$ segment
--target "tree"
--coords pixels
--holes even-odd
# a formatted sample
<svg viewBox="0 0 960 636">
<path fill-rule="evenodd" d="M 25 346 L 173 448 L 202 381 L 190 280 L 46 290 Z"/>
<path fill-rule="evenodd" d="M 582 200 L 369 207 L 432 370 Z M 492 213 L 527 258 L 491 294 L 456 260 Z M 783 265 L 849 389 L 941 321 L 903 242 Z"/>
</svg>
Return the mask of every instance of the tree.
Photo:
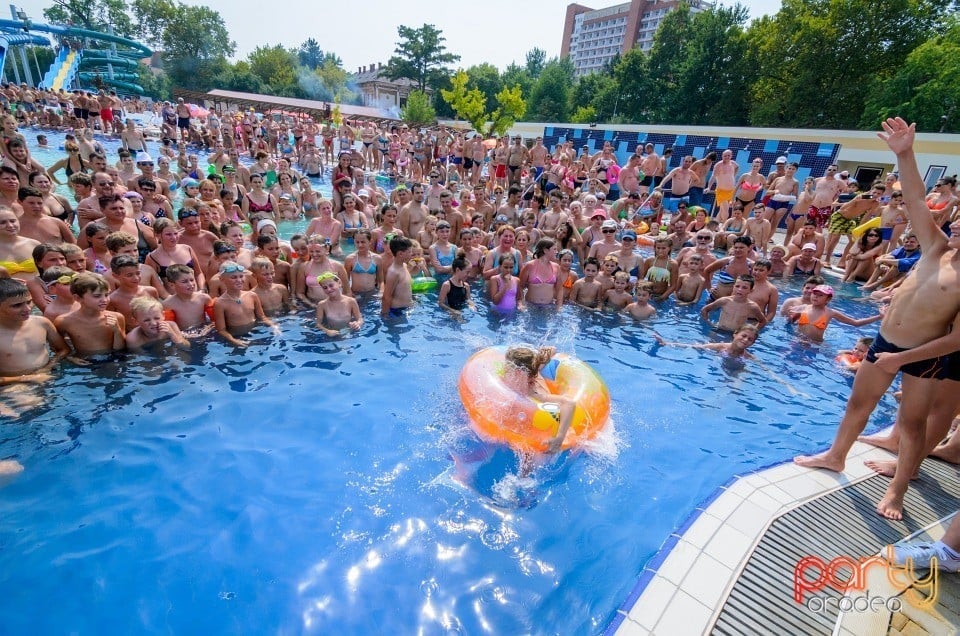
<svg viewBox="0 0 960 636">
<path fill-rule="evenodd" d="M 530 74 L 526 66 L 521 66 L 515 63 L 510 63 L 501 75 L 500 79 L 503 86 L 519 86 L 524 95 L 530 95 L 535 82 L 535 80 Z"/>
<path fill-rule="evenodd" d="M 312 70 L 316 69 L 322 65 L 324 61 L 324 53 L 320 48 L 319 44 L 315 39 L 311 37 L 301 44 L 297 52 L 298 61 L 300 65 Z"/>
<path fill-rule="evenodd" d="M 125 0 L 52 0 L 52 5 L 43 11 L 43 15 L 49 22 L 63 24 L 72 24 L 82 28 L 98 31 L 106 31 L 108 26 L 112 27 L 115 34 L 125 37 L 135 36 L 135 29 L 127 8 Z"/>
<path fill-rule="evenodd" d="M 571 91 L 570 104 L 571 110 L 575 113 L 583 109 L 591 109 L 593 114 L 587 123 L 609 121 L 615 114 L 616 109 L 619 104 L 619 89 L 611 73 L 597 72 L 581 77 Z M 571 121 L 578 121 L 575 114 L 571 116 Z"/>
<path fill-rule="evenodd" d="M 691 28 L 691 13 L 688 4 L 681 4 L 664 17 L 654 36 L 654 40 L 647 62 L 647 70 L 650 80 L 650 90 L 646 96 L 647 108 L 650 113 L 650 122 L 669 123 L 678 121 L 673 107 L 677 100 L 680 83 L 689 49 L 688 35 Z"/>
<path fill-rule="evenodd" d="M 487 121 L 486 96 L 477 88 L 467 89 L 469 77 L 465 71 L 459 70 L 450 78 L 451 90 L 442 89 L 439 91 L 443 98 L 453 109 L 457 117 L 470 123 L 475 130 L 481 131 Z"/>
<path fill-rule="evenodd" d="M 498 69 L 493 65 L 489 63 L 483 63 L 483 64 L 472 66 L 465 70 L 469 79 L 468 87 L 477 88 L 480 92 L 486 96 L 486 103 L 485 107 L 487 111 L 493 111 L 496 107 L 496 95 L 503 87 Z"/>
<path fill-rule="evenodd" d="M 586 124 L 597 122 L 597 110 L 592 106 L 578 106 L 571 116 L 571 122 L 575 123 Z"/>
<path fill-rule="evenodd" d="M 229 90 L 253 93 L 264 93 L 266 90 L 260 78 L 255 74 L 251 70 L 249 62 L 242 60 L 234 64 L 226 74 L 220 78 L 222 88 Z"/>
<path fill-rule="evenodd" d="M 435 86 L 439 77 L 448 74 L 447 67 L 460 59 L 460 56 L 447 52 L 444 44 L 445 40 L 441 31 L 431 24 L 425 24 L 417 30 L 403 25 L 398 27 L 399 41 L 395 49 L 395 55 L 391 57 L 384 69 L 384 76 L 392 80 L 406 78 L 415 83 L 420 91 L 425 91 L 427 86 Z"/>
<path fill-rule="evenodd" d="M 876 130 L 881 120 L 894 116 L 903 116 L 907 121 L 916 122 L 919 130 L 934 132 L 960 132 L 960 117 L 956 111 L 960 104 L 960 22 L 954 17 L 944 35 L 924 42 L 908 55 L 905 61 L 893 76 L 885 80 L 877 81 L 872 89 L 868 91 L 864 110 L 860 123 L 863 128 Z"/>
<path fill-rule="evenodd" d="M 254 49 L 248 56 L 250 71 L 264 83 L 274 90 L 279 91 L 283 90 L 287 87 L 297 84 L 297 58 L 295 54 L 285 49 L 280 44 L 272 47 L 260 46 Z"/>
<path fill-rule="evenodd" d="M 538 78 L 544 67 L 547 59 L 545 50 L 536 47 L 527 52 L 525 70 L 529 73 L 530 77 L 534 79 Z"/>
<path fill-rule="evenodd" d="M 178 3 L 176 12 L 165 25 L 160 41 L 165 69 L 174 85 L 189 89 L 204 90 L 214 86 L 216 78 L 230 69 L 225 57 L 233 54 L 235 46 L 219 13 L 207 7 L 198 7 Z"/>
<path fill-rule="evenodd" d="M 408 96 L 406 105 L 402 108 L 400 114 L 403 121 L 408 124 L 411 128 L 415 128 L 435 123 L 436 119 L 435 112 L 430 103 L 430 99 L 425 92 L 414 90 Z"/>
<path fill-rule="evenodd" d="M 613 69 L 614 100 L 612 112 L 604 112 L 604 117 L 613 122 L 649 123 L 652 119 L 652 115 L 650 98 L 652 80 L 648 71 L 647 56 L 638 48 L 632 48 L 622 56 Z"/>
<path fill-rule="evenodd" d="M 139 78 L 138 83 L 144 90 L 144 94 L 156 100 L 168 100 L 172 98 L 172 86 L 169 78 L 165 72 L 154 73 L 153 70 L 139 61 L 136 72 Z"/>
<path fill-rule="evenodd" d="M 570 90 L 574 83 L 574 68 L 572 62 L 567 58 L 560 59 L 552 58 L 544 67 L 531 92 L 528 107 L 530 118 L 535 121 L 556 122 L 563 122 L 568 120 Z"/>
<path fill-rule="evenodd" d="M 523 98 L 522 91 L 519 86 L 504 87 L 496 96 L 498 106 L 490 116 L 491 124 L 487 132 L 488 134 L 492 132 L 502 136 L 519 119 L 523 117 L 526 111 L 526 104 Z"/>
<path fill-rule="evenodd" d="M 161 47 L 163 43 L 163 35 L 167 25 L 176 17 L 177 5 L 171 0 L 133 0 L 130 5 L 130 9 L 136 21 L 136 30 L 138 37 L 153 47 Z"/>
</svg>

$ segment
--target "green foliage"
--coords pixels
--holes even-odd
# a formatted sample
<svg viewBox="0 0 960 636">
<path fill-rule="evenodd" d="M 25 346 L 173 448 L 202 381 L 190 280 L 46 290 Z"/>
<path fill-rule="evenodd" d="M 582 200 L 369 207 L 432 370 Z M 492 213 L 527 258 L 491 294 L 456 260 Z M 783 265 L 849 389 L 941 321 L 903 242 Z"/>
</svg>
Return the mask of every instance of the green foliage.
<svg viewBox="0 0 960 636">
<path fill-rule="evenodd" d="M 277 91 L 283 91 L 297 84 L 297 55 L 287 50 L 280 45 L 270 46 L 260 46 L 253 50 L 248 56 L 250 71 L 259 78 L 262 83 Z"/>
<path fill-rule="evenodd" d="M 525 69 L 532 79 L 537 79 L 543 70 L 547 60 L 547 54 L 545 50 L 536 47 L 527 52 Z"/>
<path fill-rule="evenodd" d="M 487 133 L 493 132 L 501 136 L 518 120 L 524 116 L 527 107 L 520 86 L 504 87 L 496 96 L 498 106 L 490 116 L 491 124 Z"/>
<path fill-rule="evenodd" d="M 390 79 L 408 78 L 417 85 L 420 91 L 424 91 L 428 86 L 435 87 L 439 79 L 448 74 L 447 67 L 460 59 L 460 56 L 447 52 L 444 38 L 441 31 L 431 24 L 425 24 L 417 29 L 402 25 L 398 27 L 399 40 L 394 53 L 383 70 L 383 75 Z"/>
<path fill-rule="evenodd" d="M 125 37 L 135 36 L 136 30 L 130 16 L 127 12 L 127 6 L 125 0 L 53 0 L 50 6 L 42 12 L 44 17 L 48 22 L 61 24 L 72 23 L 79 27 L 99 31 L 105 31 L 108 25 L 112 26 L 115 34 Z"/>
<path fill-rule="evenodd" d="M 465 71 L 459 70 L 450 78 L 451 90 L 441 89 L 440 93 L 445 101 L 451 106 L 456 116 L 470 123 L 474 129 L 480 131 L 487 121 L 486 96 L 477 88 L 468 89 L 469 76 Z"/>
<path fill-rule="evenodd" d="M 145 95 L 156 100 L 168 100 L 172 98 L 172 85 L 169 78 L 166 73 L 162 71 L 154 73 L 152 69 L 140 62 L 136 71 L 139 77 L 138 83 L 144 90 Z"/>
<path fill-rule="evenodd" d="M 575 123 L 586 124 L 597 122 L 597 110 L 592 106 L 578 106 L 571 116 L 571 122 Z"/>
<path fill-rule="evenodd" d="M 311 70 L 316 69 L 324 62 L 324 54 L 316 40 L 311 37 L 301 44 L 297 51 L 297 55 L 299 64 Z"/>
<path fill-rule="evenodd" d="M 689 34 L 691 27 L 692 16 L 687 4 L 682 4 L 664 17 L 656 33 L 647 63 L 647 69 L 651 82 L 650 90 L 647 96 L 647 105 L 650 115 L 650 121 L 658 123 L 669 123 L 676 120 L 676 115 L 673 109 L 681 83 L 689 50 Z"/>
<path fill-rule="evenodd" d="M 574 68 L 572 62 L 567 58 L 560 59 L 554 58 L 547 62 L 532 89 L 528 106 L 529 118 L 535 121 L 552 122 L 566 122 L 569 117 L 569 103 L 571 88 L 574 83 Z"/>
<path fill-rule="evenodd" d="M 27 46 L 24 50 L 27 60 L 27 64 L 35 82 L 39 82 L 50 67 L 56 57 L 52 48 L 39 46 Z M 23 71 L 22 62 L 20 55 L 15 55 L 10 52 L 6 57 L 4 69 L 7 78 L 12 84 L 18 74 L 24 82 L 26 76 Z"/>
<path fill-rule="evenodd" d="M 413 128 L 434 124 L 436 120 L 436 115 L 429 98 L 427 94 L 421 91 L 413 90 L 408 96 L 406 105 L 402 108 L 400 113 L 402 120 Z"/>
<path fill-rule="evenodd" d="M 468 87 L 478 89 L 486 98 L 485 109 L 489 112 L 493 111 L 496 107 L 496 96 L 503 86 L 498 69 L 491 64 L 487 63 L 482 64 L 469 67 L 466 72 L 469 79 L 468 83 Z"/>
</svg>

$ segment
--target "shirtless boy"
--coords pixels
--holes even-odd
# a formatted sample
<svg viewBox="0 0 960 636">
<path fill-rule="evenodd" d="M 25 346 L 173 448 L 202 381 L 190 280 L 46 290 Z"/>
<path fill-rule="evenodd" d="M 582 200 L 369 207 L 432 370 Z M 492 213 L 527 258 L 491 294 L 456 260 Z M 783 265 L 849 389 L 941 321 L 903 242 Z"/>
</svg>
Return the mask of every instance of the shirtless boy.
<svg viewBox="0 0 960 636">
<path fill-rule="evenodd" d="M 856 375 L 846 410 L 831 448 L 818 455 L 797 457 L 794 462 L 806 467 L 842 471 L 849 451 L 880 399 L 897 375 L 876 365 L 878 353 L 895 353 L 913 349 L 947 334 L 960 309 L 960 222 L 953 222 L 949 239 L 937 227 L 924 199 L 925 188 L 914 154 L 915 125 L 909 125 L 901 118 L 886 120 L 879 135 L 896 155 L 901 177 L 902 191 L 911 225 L 921 245 L 922 254 L 912 275 L 906 278 L 892 299 L 870 351 Z M 936 376 L 941 372 L 942 360 L 934 357 L 901 366 L 903 394 L 900 410 L 900 451 L 896 473 L 877 509 L 882 516 L 900 520 L 903 515 L 903 501 L 910 479 L 922 459 L 925 443 L 925 424 L 937 387 Z"/>
<path fill-rule="evenodd" d="M 808 220 L 814 221 L 817 229 L 822 230 L 826 225 L 829 218 L 833 211 L 833 204 L 846 184 L 841 180 L 836 178 L 837 166 L 833 164 L 827 168 L 825 175 L 815 180 L 815 189 L 813 199 L 807 213 Z"/>
<path fill-rule="evenodd" d="M 316 313 L 316 323 L 318 328 L 331 337 L 339 336 L 342 329 L 347 328 L 353 331 L 359 330 L 364 322 L 357 302 L 355 298 L 343 295 L 341 281 L 333 272 L 325 272 L 318 277 L 319 284 L 326 297 L 317 304 Z"/>
<path fill-rule="evenodd" d="M 190 344 L 182 334 L 176 322 L 165 320 L 163 314 L 163 307 L 158 299 L 148 296 L 142 296 L 133 299 L 130 304 L 130 310 L 138 326 L 131 330 L 126 337 L 126 344 L 128 348 L 134 350 L 169 340 L 179 347 L 189 348 Z"/>
<path fill-rule="evenodd" d="M 389 248 L 394 258 L 386 273 L 385 281 L 382 299 L 381 316 L 386 317 L 400 317 L 404 315 L 406 310 L 413 306 L 412 289 L 412 279 L 406 265 L 413 253 L 413 242 L 405 236 L 391 238 Z"/>
<path fill-rule="evenodd" d="M 706 281 L 701 272 L 703 263 L 702 257 L 698 254 L 694 252 L 686 259 L 687 267 L 687 272 L 679 275 L 679 284 L 676 292 L 677 304 L 682 305 L 696 304 L 699 301 L 706 286 Z"/>
<path fill-rule="evenodd" d="M 140 297 L 150 297 L 159 300 L 157 291 L 153 287 L 141 285 L 140 263 L 134 257 L 127 255 L 119 255 L 112 259 L 110 265 L 112 275 L 117 284 L 117 289 L 110 294 L 107 309 L 121 313 L 129 330 L 138 324 L 131 309 L 131 304 L 134 299 Z"/>
<path fill-rule="evenodd" d="M 656 309 L 650 303 L 652 285 L 646 281 L 642 281 L 637 284 L 636 289 L 636 300 L 626 306 L 625 312 L 633 318 L 639 320 L 645 320 L 656 316 Z"/>
<path fill-rule="evenodd" d="M 43 381 L 49 377 L 44 371 L 69 353 L 69 348 L 50 320 L 40 316 L 31 315 L 32 303 L 28 289 L 22 281 L 12 278 L 2 278 L 0 282 L 0 384 Z M 55 356 L 51 359 L 48 346 Z"/>
<path fill-rule="evenodd" d="M 603 284 L 595 279 L 600 270 L 600 262 L 595 258 L 587 258 L 584 263 L 583 267 L 584 277 L 575 282 L 571 291 L 570 301 L 588 309 L 597 309 L 599 300 L 603 289 Z"/>
<path fill-rule="evenodd" d="M 719 330 L 736 332 L 750 320 L 756 320 L 760 329 L 766 324 L 766 318 L 760 307 L 748 297 L 754 286 L 753 276 L 741 275 L 735 281 L 731 295 L 720 298 L 704 306 L 700 311 L 701 318 Z M 709 322 L 709 314 L 720 309 L 720 316 L 716 326 Z"/>
<path fill-rule="evenodd" d="M 747 351 L 748 347 L 755 343 L 759 333 L 757 325 L 745 324 L 734 332 L 733 340 L 729 343 L 717 343 L 689 344 L 666 341 L 656 333 L 654 337 L 661 346 L 675 346 L 688 347 L 716 351 L 733 358 L 740 357 L 747 359 L 755 359 L 755 357 Z"/>
<path fill-rule="evenodd" d="M 234 334 L 247 331 L 259 321 L 273 328 L 275 333 L 279 332 L 274 323 L 265 316 L 259 296 L 253 292 L 244 290 L 246 268 L 229 260 L 221 266 L 219 272 L 226 287 L 224 294 L 217 298 L 213 305 L 214 321 L 218 333 L 226 340 L 235 346 L 246 347 L 247 343 L 237 338 Z"/>
<path fill-rule="evenodd" d="M 262 257 L 253 258 L 250 269 L 253 274 L 256 283 L 252 291 L 259 296 L 265 315 L 275 315 L 290 307 L 289 290 L 285 286 L 275 282 L 275 267 L 269 259 Z"/>
<path fill-rule="evenodd" d="M 212 298 L 205 293 L 197 292 L 197 285 L 194 271 L 191 267 L 180 264 L 168 266 L 167 273 L 167 279 L 173 294 L 163 301 L 164 310 L 170 318 L 174 319 L 181 330 L 188 330 L 203 324 L 212 316 Z"/>
<path fill-rule="evenodd" d="M 106 353 L 125 348 L 125 322 L 122 314 L 106 310 L 109 303 L 109 285 L 103 277 L 92 273 L 84 273 L 77 276 L 71 284 L 70 291 L 79 304 L 79 308 L 57 318 L 54 324 L 61 334 L 69 337 L 75 351 L 81 356 Z"/>
</svg>

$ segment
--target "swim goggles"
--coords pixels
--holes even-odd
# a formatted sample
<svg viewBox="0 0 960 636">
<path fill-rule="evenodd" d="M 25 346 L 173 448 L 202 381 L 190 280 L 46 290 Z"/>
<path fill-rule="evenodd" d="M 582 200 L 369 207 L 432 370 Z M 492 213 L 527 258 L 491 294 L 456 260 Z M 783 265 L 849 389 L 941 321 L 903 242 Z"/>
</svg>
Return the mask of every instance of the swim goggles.
<svg viewBox="0 0 960 636">
<path fill-rule="evenodd" d="M 221 266 L 220 273 L 225 274 L 242 273 L 246 271 L 246 268 L 242 265 L 235 263 L 229 262 Z"/>
<path fill-rule="evenodd" d="M 318 275 L 316 279 L 318 284 L 321 284 L 326 281 L 331 280 L 337 280 L 337 276 L 332 272 L 325 272 L 319 275 Z"/>
<path fill-rule="evenodd" d="M 63 275 L 57 278 L 55 282 L 63 285 L 67 285 L 73 282 L 77 275 L 76 273 L 67 275 Z"/>
</svg>

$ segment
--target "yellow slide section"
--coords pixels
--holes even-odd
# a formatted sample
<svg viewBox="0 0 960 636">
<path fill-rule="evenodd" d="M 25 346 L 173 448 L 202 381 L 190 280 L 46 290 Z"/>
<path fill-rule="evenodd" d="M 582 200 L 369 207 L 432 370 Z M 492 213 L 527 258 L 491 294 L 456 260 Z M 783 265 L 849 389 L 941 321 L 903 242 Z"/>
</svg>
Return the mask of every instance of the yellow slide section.
<svg viewBox="0 0 960 636">
<path fill-rule="evenodd" d="M 54 79 L 51 88 L 54 91 L 58 91 L 62 88 L 67 75 L 74 62 L 74 61 L 78 54 L 75 50 L 70 50 L 59 70 L 57 75 Z"/>
</svg>

